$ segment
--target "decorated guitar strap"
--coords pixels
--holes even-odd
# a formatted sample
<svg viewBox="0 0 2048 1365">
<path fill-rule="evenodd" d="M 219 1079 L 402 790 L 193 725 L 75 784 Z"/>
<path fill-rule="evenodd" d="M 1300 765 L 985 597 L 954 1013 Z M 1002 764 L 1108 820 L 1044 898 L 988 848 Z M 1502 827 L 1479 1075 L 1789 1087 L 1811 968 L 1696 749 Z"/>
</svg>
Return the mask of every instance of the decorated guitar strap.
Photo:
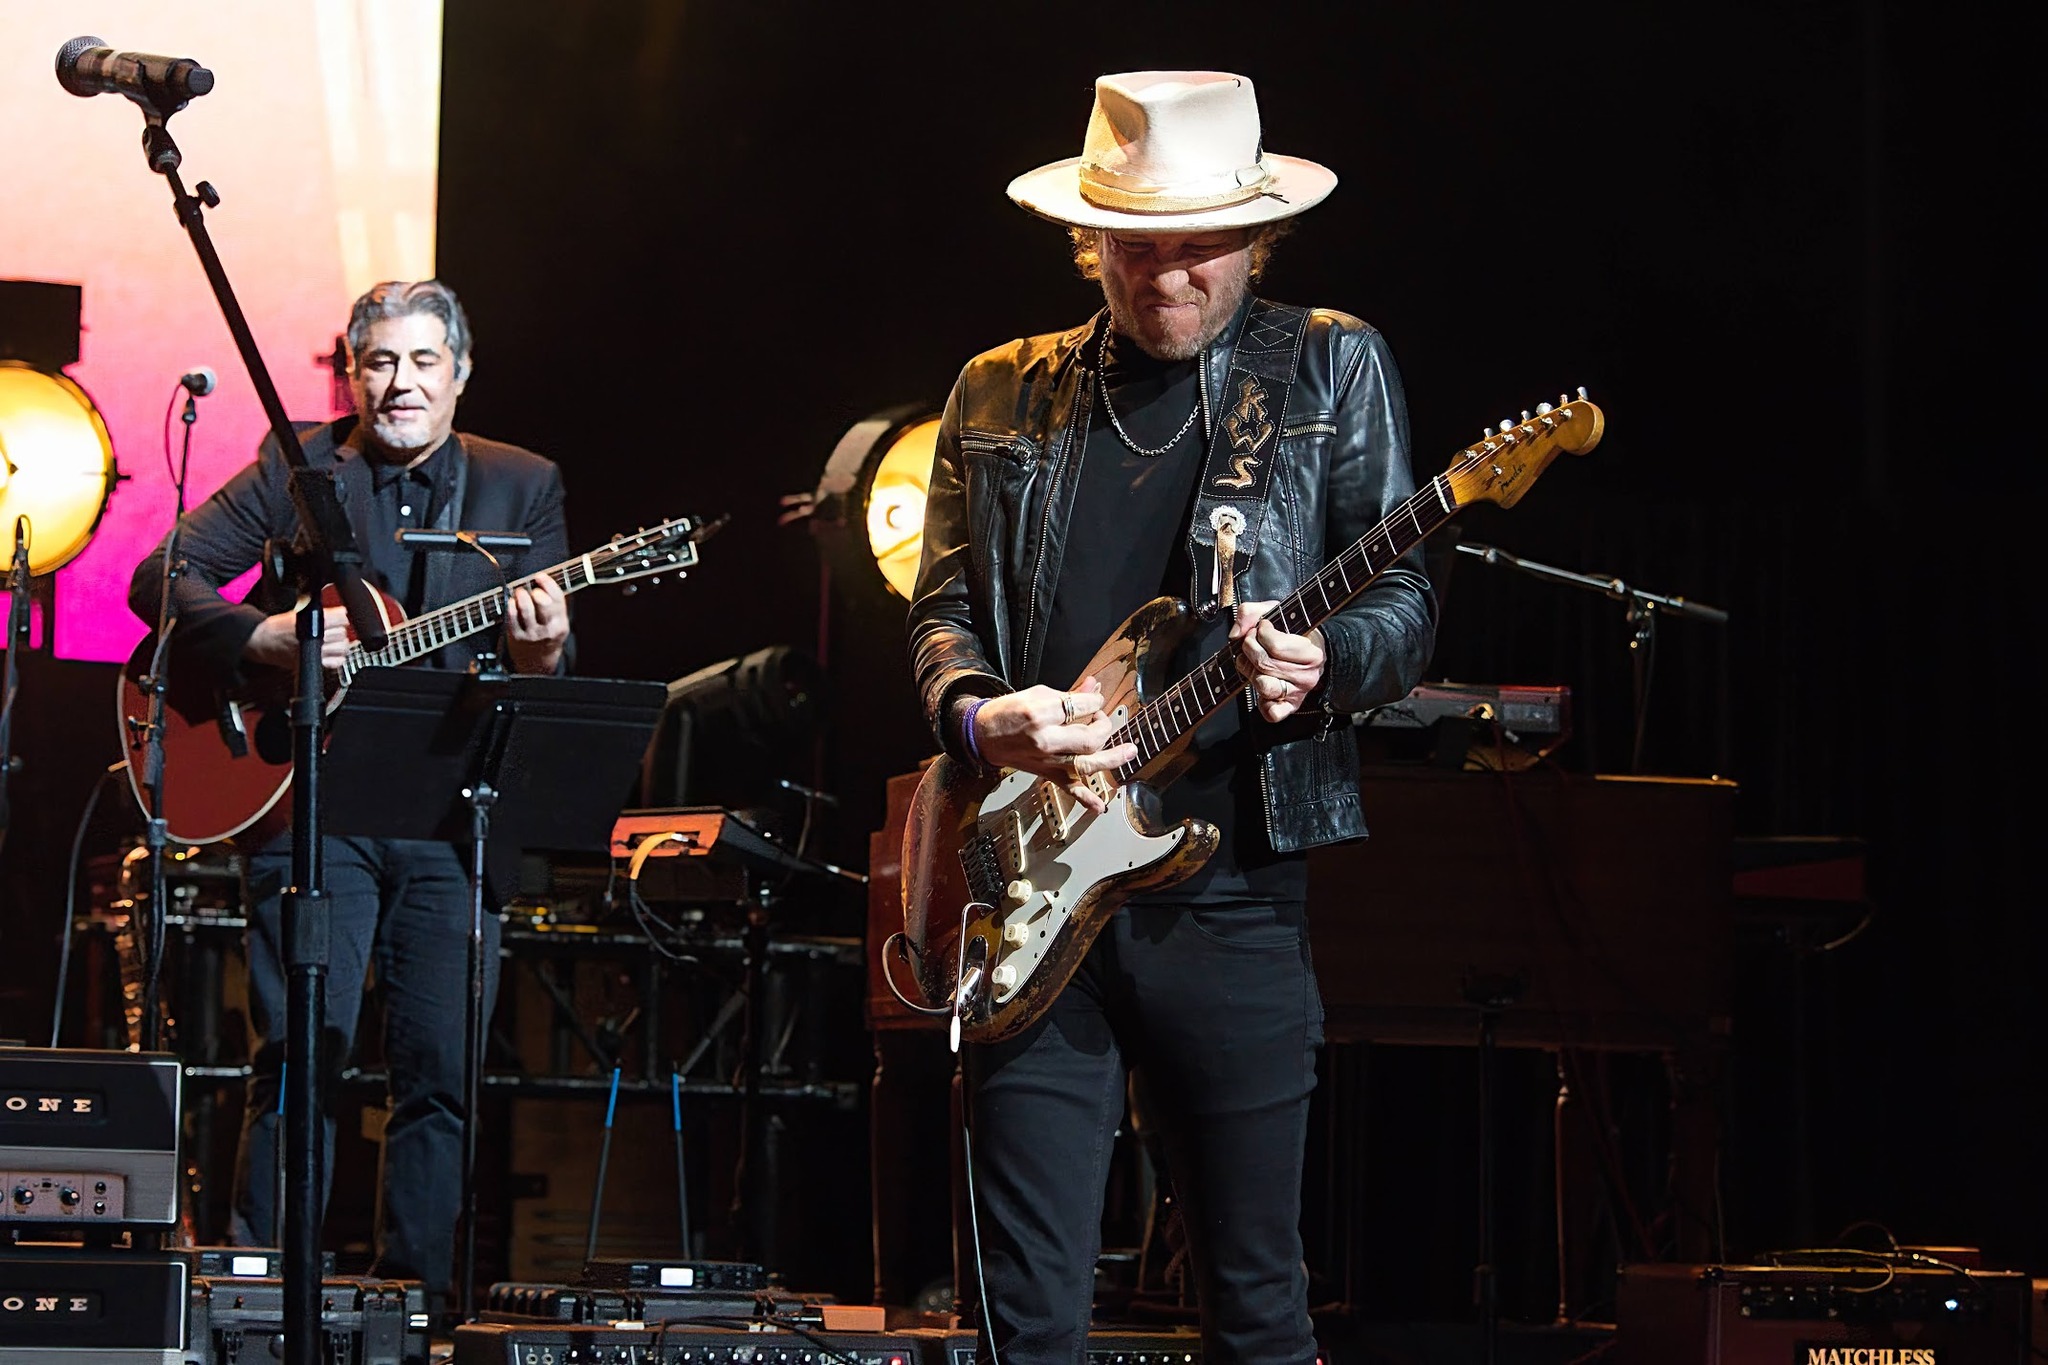
<svg viewBox="0 0 2048 1365">
<path fill-rule="evenodd" d="M 1198 607 L 1230 607 L 1236 603 L 1235 581 L 1256 553 L 1266 512 L 1267 497 L 1289 400 L 1298 374 L 1308 310 L 1255 299 L 1235 346 L 1211 431 L 1211 446 L 1201 474 L 1189 530 L 1190 553 L 1198 586 L 1207 577 L 1209 598 Z"/>
</svg>

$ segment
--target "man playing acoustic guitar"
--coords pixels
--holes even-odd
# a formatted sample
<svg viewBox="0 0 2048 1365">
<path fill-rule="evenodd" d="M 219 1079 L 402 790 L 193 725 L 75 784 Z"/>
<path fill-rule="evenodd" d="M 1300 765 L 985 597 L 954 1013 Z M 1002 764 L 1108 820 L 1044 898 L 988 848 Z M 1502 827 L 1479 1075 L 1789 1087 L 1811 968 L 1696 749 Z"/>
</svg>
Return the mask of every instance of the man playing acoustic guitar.
<svg viewBox="0 0 2048 1365">
<path fill-rule="evenodd" d="M 1185 834 L 1177 853 L 1109 915 L 1074 970 L 1022 1028 L 985 1027 L 965 1058 L 979 1252 L 984 1357 L 1020 1365 L 1084 1360 L 1108 1162 L 1131 1076 L 1160 1139 L 1189 1242 L 1209 1365 L 1313 1361 L 1298 1211 L 1306 1124 L 1323 1021 L 1304 924 L 1308 848 L 1364 835 L 1351 713 L 1396 700 L 1418 682 L 1433 645 L 1436 607 L 1416 547 L 1381 565 L 1369 588 L 1301 634 L 1261 618 L 1414 493 L 1404 395 L 1385 341 L 1356 317 L 1270 304 L 1249 294 L 1284 221 L 1322 200 L 1336 177 L 1315 163 L 1264 153 L 1252 83 L 1224 72 L 1145 72 L 1101 77 L 1081 156 L 1022 175 L 1008 189 L 1020 206 L 1068 227 L 1082 272 L 1100 281 L 1108 308 L 1077 329 L 1015 341 L 972 360 L 950 394 L 938 442 L 908 651 L 929 723 L 954 765 L 1032 775 L 1031 831 L 1055 824 L 1073 851 L 1090 819 Z M 1092 873 L 1077 853 L 1039 876 L 984 873 L 965 913 L 1021 906 L 1001 940 L 1025 953 L 1036 930 L 1085 900 Z M 1133 651 L 1166 655 L 1165 680 L 1214 655 L 1228 686 L 1203 677 L 1140 732 L 1124 728 L 1137 701 L 1122 663 Z M 978 1010 L 1027 997 L 1013 966 L 976 971 L 958 970 L 982 994 L 963 1004 L 972 1039 Z M 1146 608 L 1161 595 L 1185 600 L 1192 612 Z M 919 971 L 953 972 L 953 954 Z M 1358 584 L 1331 586 L 1332 605 Z"/>
<path fill-rule="evenodd" d="M 382 283 L 355 301 L 346 336 L 356 413 L 301 436 L 309 465 L 334 468 L 338 494 L 365 558 L 365 576 L 411 616 L 499 586 L 499 573 L 480 555 L 427 554 L 397 542 L 394 532 L 406 528 L 485 529 L 528 534 L 531 549 L 497 552 L 512 581 L 567 558 L 563 489 L 558 466 L 530 451 L 453 432 L 454 411 L 472 367 L 470 325 L 454 292 L 438 281 Z M 371 963 L 384 1001 L 391 1109 L 384 1133 L 375 1274 L 422 1281 L 438 1297 L 450 1289 L 461 1191 L 467 965 L 471 898 L 465 851 L 447 842 L 326 837 L 321 850 L 331 938 L 322 1051 L 335 1069 L 348 1059 Z M 292 589 L 266 575 L 245 603 L 230 602 L 219 590 L 293 536 L 298 523 L 282 455 L 268 439 L 260 455 L 187 516 L 178 544 L 185 566 L 175 581 L 172 674 L 201 674 L 226 692 L 267 668 L 290 671 L 297 657 Z M 278 1066 L 286 1048 L 286 993 L 280 899 L 290 874 L 291 833 L 285 829 L 248 849 L 247 979 L 254 1065 L 237 1168 L 231 1237 L 238 1245 L 277 1246 Z M 511 591 L 505 618 L 505 654 L 516 671 L 545 674 L 562 667 L 570 642 L 567 596 L 553 578 L 543 574 Z M 155 622 L 162 582 L 161 545 L 135 568 L 129 602 L 138 615 Z M 464 670 L 491 638 L 484 634 L 446 644 L 425 660 L 431 666 Z M 323 663 L 341 665 L 350 645 L 343 611 L 324 613 Z M 486 1017 L 496 988 L 498 920 L 484 916 Z M 169 783 L 204 783 L 200 771 L 169 771 Z"/>
</svg>

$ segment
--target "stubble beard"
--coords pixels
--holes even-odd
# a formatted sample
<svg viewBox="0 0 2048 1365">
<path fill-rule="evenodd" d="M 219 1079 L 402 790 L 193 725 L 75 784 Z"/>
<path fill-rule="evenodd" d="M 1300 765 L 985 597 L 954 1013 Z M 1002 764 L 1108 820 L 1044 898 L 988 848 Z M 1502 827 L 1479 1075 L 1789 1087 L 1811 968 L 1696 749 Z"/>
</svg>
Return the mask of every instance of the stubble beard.
<svg viewBox="0 0 2048 1365">
<path fill-rule="evenodd" d="M 1207 296 L 1197 295 L 1189 301 L 1198 303 L 1199 324 L 1191 334 L 1156 335 L 1144 327 L 1128 299 L 1122 298 L 1104 288 L 1114 329 L 1137 345 L 1142 352 L 1157 360 L 1173 362 L 1190 360 L 1199 355 L 1223 330 L 1237 311 L 1248 291 L 1249 270 L 1235 276 L 1228 285 Z"/>
</svg>

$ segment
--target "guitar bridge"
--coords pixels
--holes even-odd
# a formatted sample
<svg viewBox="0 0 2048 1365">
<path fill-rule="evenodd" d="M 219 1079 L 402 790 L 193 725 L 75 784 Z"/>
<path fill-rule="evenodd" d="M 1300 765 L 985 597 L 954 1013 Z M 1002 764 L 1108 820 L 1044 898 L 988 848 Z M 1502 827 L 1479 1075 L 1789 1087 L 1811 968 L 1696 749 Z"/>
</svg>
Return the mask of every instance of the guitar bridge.
<svg viewBox="0 0 2048 1365">
<path fill-rule="evenodd" d="M 967 840 L 961 848 L 959 856 L 969 891 L 974 900 L 992 907 L 998 904 L 1004 883 L 1001 854 L 997 841 L 985 832 Z"/>
</svg>

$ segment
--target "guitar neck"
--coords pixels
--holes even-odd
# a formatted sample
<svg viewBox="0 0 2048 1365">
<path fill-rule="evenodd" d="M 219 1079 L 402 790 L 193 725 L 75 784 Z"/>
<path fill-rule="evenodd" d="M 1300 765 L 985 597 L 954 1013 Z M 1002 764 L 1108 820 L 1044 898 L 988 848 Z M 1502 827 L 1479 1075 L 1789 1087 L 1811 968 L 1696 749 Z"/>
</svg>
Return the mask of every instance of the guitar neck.
<svg viewBox="0 0 2048 1365">
<path fill-rule="evenodd" d="M 1440 473 L 1280 604 L 1266 617 L 1285 633 L 1302 635 L 1327 620 L 1460 509 L 1448 478 Z M 1236 667 L 1237 645 L 1229 645 L 1213 654 L 1159 696 L 1147 702 L 1104 744 L 1109 748 L 1128 741 L 1136 745 L 1138 755 L 1115 772 L 1119 781 L 1128 781 L 1209 716 L 1234 700 L 1247 684 Z"/>
<path fill-rule="evenodd" d="M 389 629 L 386 647 L 372 651 L 359 644 L 352 647 L 341 672 L 345 681 L 366 667 L 405 665 L 448 645 L 493 627 L 502 619 L 506 592 L 488 590 L 396 624 Z M 588 554 L 539 571 L 553 577 L 566 594 L 578 591 L 595 582 Z M 513 588 L 534 580 L 540 573 L 526 575 L 508 585 Z"/>
</svg>

